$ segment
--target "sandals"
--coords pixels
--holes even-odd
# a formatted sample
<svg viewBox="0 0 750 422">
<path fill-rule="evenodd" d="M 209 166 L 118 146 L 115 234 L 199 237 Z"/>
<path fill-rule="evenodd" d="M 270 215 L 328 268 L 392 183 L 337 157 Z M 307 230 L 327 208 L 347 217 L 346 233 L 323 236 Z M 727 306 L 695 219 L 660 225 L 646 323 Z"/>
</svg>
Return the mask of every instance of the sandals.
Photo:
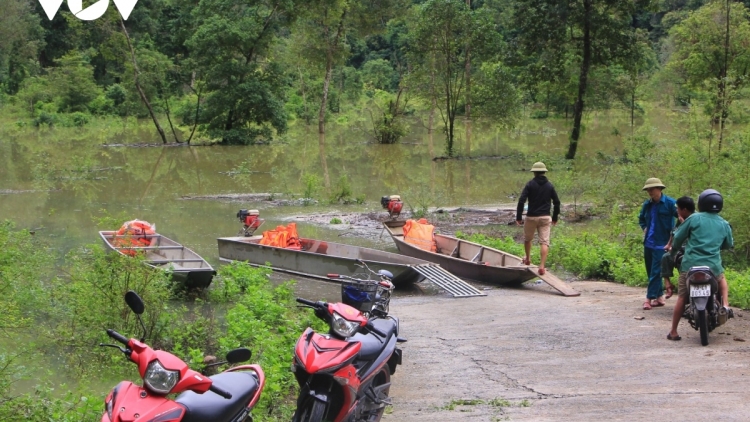
<svg viewBox="0 0 750 422">
<path fill-rule="evenodd" d="M 668 332 L 667 339 L 673 341 L 677 341 L 681 340 L 681 337 L 678 335 L 673 337 L 670 332 L 669 334 Z"/>
<path fill-rule="evenodd" d="M 668 283 L 665 290 L 666 290 L 665 299 L 668 299 L 672 297 L 673 296 L 673 292 L 674 286 L 670 283 Z"/>
<path fill-rule="evenodd" d="M 652 308 L 650 301 L 645 301 L 643 304 L 643 310 L 651 310 Z"/>
<path fill-rule="evenodd" d="M 530 259 L 528 258 L 523 258 L 522 260 L 522 264 L 525 265 L 531 265 Z"/>
<path fill-rule="evenodd" d="M 665 302 L 662 301 L 658 299 L 655 299 L 651 301 L 651 306 L 654 307 L 660 307 L 665 305 Z"/>
<path fill-rule="evenodd" d="M 538 274 L 540 275 L 544 275 L 546 272 L 545 268 L 541 267 L 539 267 L 538 270 Z"/>
</svg>

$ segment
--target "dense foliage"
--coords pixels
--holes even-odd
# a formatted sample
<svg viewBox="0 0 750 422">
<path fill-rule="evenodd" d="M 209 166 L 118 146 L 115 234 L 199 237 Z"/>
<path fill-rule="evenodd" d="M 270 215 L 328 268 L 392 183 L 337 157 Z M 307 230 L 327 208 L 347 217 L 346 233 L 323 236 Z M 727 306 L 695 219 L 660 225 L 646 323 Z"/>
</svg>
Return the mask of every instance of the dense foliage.
<svg viewBox="0 0 750 422">
<path fill-rule="evenodd" d="M 631 124 L 644 110 L 642 101 L 661 100 L 682 106 L 694 105 L 704 109 L 707 117 L 724 127 L 734 116 L 734 103 L 744 97 L 749 16 L 745 2 L 736 1 L 490 0 L 440 0 L 336 1 L 141 0 L 125 22 L 115 7 L 95 21 L 81 21 L 62 7 L 51 21 L 36 0 L 6 0 L 0 23 L 0 101 L 37 126 L 86 125 L 92 115 L 151 116 L 165 142 L 190 142 L 197 131 L 199 141 L 247 144 L 275 139 L 286 130 L 289 120 L 317 121 L 321 134 L 329 118 L 352 108 L 371 110 L 371 132 L 378 142 L 394 143 L 406 133 L 402 118 L 416 110 L 439 113 L 444 131 L 446 156 L 455 156 L 455 118 L 488 118 L 512 126 L 522 108 L 531 107 L 537 117 L 546 117 L 553 113 L 572 118 L 568 159 L 575 158 L 577 145 L 585 135 L 584 112 L 624 106 L 631 112 Z M 78 113 L 74 119 L 59 114 Z"/>
<path fill-rule="evenodd" d="M 92 245 L 70 253 L 64 267 L 69 275 L 63 278 L 53 277 L 49 271 L 54 257 L 27 231 L 17 230 L 7 221 L 0 226 L 0 308 L 4 313 L 0 335 L 3 344 L 32 336 L 0 354 L 0 419 L 38 421 L 100 421 L 106 390 L 85 384 L 82 380 L 111 380 L 112 386 L 120 379 L 138 380 L 137 369 L 120 354 L 96 345 L 110 342 L 103 329 L 111 328 L 126 335 L 138 336 L 142 330 L 123 300 L 124 291 L 133 290 L 140 294 L 146 304 L 145 321 L 148 333 L 145 341 L 152 346 L 171 351 L 200 371 L 205 355 L 220 355 L 236 347 L 249 347 L 253 352 L 252 362 L 260 364 L 267 376 L 266 386 L 255 413 L 255 420 L 290 420 L 297 386 L 289 367 L 295 342 L 299 334 L 309 325 L 321 326 L 311 313 L 296 308 L 290 283 L 273 286 L 269 279 L 270 271 L 236 263 L 222 267 L 217 277 L 217 288 L 190 309 L 172 300 L 178 292 L 173 291 L 164 272 L 154 271 L 137 260 L 115 254 L 105 254 L 101 247 Z M 55 369 L 55 380 L 71 379 L 77 382 L 65 388 L 29 380 L 45 366 L 59 360 L 65 364 Z M 214 314 L 219 303 L 228 303 L 226 317 L 220 319 Z M 17 386 L 20 381 L 28 386 L 19 390 Z"/>
</svg>

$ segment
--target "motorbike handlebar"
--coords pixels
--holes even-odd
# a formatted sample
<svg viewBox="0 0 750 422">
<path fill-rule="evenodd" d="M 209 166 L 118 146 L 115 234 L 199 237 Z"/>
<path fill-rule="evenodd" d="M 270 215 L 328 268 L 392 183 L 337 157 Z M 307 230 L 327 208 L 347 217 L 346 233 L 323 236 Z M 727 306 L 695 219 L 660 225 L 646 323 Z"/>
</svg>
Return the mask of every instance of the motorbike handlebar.
<svg viewBox="0 0 750 422">
<path fill-rule="evenodd" d="M 107 335 L 117 341 L 127 346 L 129 343 L 129 339 L 111 329 L 107 329 Z"/>
<path fill-rule="evenodd" d="M 212 384 L 209 390 L 218 395 L 225 398 L 226 399 L 230 399 L 232 398 L 232 394 Z"/>
<path fill-rule="evenodd" d="M 314 308 L 318 308 L 325 305 L 325 303 L 323 302 L 318 302 L 312 301 L 302 298 L 296 298 L 297 302 Z"/>
</svg>

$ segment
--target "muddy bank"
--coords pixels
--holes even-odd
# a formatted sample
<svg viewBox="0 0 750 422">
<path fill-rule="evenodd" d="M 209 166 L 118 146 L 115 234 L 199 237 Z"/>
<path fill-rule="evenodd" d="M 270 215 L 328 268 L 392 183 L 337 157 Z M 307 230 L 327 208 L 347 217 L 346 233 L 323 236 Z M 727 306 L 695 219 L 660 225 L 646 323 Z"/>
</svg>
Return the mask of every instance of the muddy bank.
<svg viewBox="0 0 750 422">
<path fill-rule="evenodd" d="M 709 334 L 709 346 L 701 347 L 698 333 L 683 321 L 678 329 L 683 340 L 676 342 L 666 340 L 675 299 L 670 299 L 666 306 L 649 311 L 640 309 L 645 290 L 606 282 L 573 282 L 572 287 L 582 292 L 580 297 L 564 298 L 545 285 L 529 283 L 518 289 L 498 288 L 487 291 L 488 297 L 457 299 L 438 297 L 414 297 L 393 299 L 390 312 L 400 317 L 402 334 L 410 340 L 404 346 L 404 363 L 394 376 L 391 392 L 394 405 L 383 421 L 479 421 L 522 420 L 533 421 L 602 420 L 631 421 L 641 419 L 690 420 L 710 417 L 708 412 L 719 414 L 722 420 L 745 421 L 750 413 L 750 320 L 750 313 L 743 311 L 736 312 L 738 317 Z"/>
</svg>

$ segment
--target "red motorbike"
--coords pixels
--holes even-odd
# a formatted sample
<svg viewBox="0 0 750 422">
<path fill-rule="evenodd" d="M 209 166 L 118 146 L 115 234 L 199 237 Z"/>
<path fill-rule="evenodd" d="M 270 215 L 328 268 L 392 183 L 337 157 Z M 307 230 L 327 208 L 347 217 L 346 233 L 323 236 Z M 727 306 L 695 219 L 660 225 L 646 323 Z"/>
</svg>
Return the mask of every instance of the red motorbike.
<svg viewBox="0 0 750 422">
<path fill-rule="evenodd" d="M 402 361 L 402 352 L 396 345 L 407 340 L 398 337 L 399 326 L 397 318 L 389 316 L 384 318 L 374 317 L 368 320 L 360 310 L 343 303 L 314 302 L 297 297 L 297 302 L 313 309 L 317 317 L 327 322 L 330 328 L 329 333 L 323 336 L 308 327 L 296 343 L 294 361 L 292 368 L 300 388 L 293 422 L 375 422 L 380 421 L 386 406 L 391 404 L 389 393 L 391 376 Z M 372 309 L 372 301 L 365 301 L 361 306 L 368 311 Z"/>
<path fill-rule="evenodd" d="M 265 383 L 264 373 L 259 365 L 245 365 L 233 367 L 224 372 L 208 377 L 189 368 L 187 364 L 169 352 L 153 349 L 140 340 L 127 338 L 109 328 L 106 334 L 126 347 L 113 344 L 100 344 L 100 346 L 117 348 L 138 366 L 143 383 L 142 387 L 127 381 L 120 382 L 106 397 L 102 422 L 177 422 L 220 421 L 234 422 L 251 421 L 251 411 L 259 399 Z M 125 300 L 140 322 L 145 334 L 146 330 L 140 316 L 144 310 L 143 301 L 134 291 L 127 291 Z M 228 352 L 225 362 L 218 362 L 208 366 L 212 366 L 229 363 L 233 364 L 249 360 L 251 353 L 248 349 L 241 348 Z M 178 394 L 177 398 L 169 399 L 167 394 Z M 209 391 L 215 394 L 202 394 Z"/>
</svg>

